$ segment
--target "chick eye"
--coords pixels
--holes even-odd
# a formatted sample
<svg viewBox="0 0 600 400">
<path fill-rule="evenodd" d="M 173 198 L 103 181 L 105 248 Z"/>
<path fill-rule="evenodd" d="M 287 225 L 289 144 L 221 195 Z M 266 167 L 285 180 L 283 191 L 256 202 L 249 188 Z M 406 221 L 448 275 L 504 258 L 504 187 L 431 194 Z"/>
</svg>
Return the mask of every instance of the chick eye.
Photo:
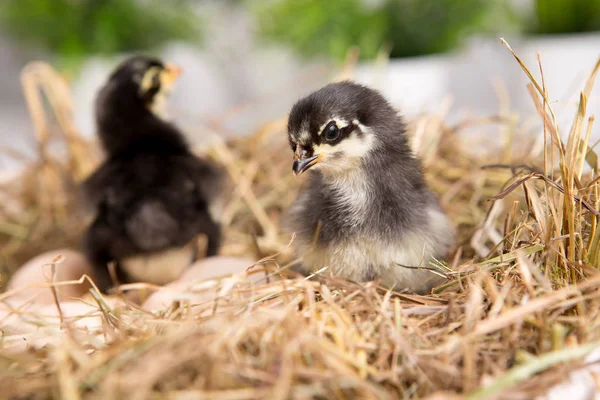
<svg viewBox="0 0 600 400">
<path fill-rule="evenodd" d="M 151 87 L 158 87 L 160 86 L 160 82 L 159 75 L 157 74 L 153 74 L 151 82 Z"/>
<path fill-rule="evenodd" d="M 337 139 L 339 136 L 340 132 L 336 124 L 334 123 L 330 123 L 325 130 L 325 139 L 329 141 L 333 141 Z"/>
</svg>

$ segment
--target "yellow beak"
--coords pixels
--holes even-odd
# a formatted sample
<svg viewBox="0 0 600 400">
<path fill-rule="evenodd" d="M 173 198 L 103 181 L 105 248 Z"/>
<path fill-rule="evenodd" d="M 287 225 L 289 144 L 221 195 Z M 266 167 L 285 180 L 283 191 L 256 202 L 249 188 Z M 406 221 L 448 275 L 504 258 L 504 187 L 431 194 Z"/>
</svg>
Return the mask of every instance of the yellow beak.
<svg viewBox="0 0 600 400">
<path fill-rule="evenodd" d="M 161 79 L 165 84 L 169 86 L 181 75 L 182 71 L 181 67 L 175 64 L 170 63 L 165 66 L 165 67 L 161 75 Z"/>
</svg>

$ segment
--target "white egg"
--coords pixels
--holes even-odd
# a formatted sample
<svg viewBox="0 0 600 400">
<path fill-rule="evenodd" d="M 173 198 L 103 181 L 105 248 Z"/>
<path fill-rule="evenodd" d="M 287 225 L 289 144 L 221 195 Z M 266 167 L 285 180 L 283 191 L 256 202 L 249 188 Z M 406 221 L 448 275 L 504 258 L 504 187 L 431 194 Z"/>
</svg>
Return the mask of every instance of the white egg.
<svg viewBox="0 0 600 400">
<path fill-rule="evenodd" d="M 258 275 L 247 276 L 245 271 L 256 263 L 252 259 L 222 256 L 216 256 L 204 259 L 195 263 L 177 280 L 165 286 L 154 293 L 143 303 L 142 308 L 150 311 L 163 310 L 171 305 L 176 301 L 191 304 L 206 304 L 212 301 L 223 286 L 222 278 L 229 279 L 228 285 L 233 280 L 237 282 L 246 280 L 253 281 L 258 280 Z"/>
<path fill-rule="evenodd" d="M 78 281 L 84 274 L 91 275 L 92 267 L 87 261 L 84 255 L 76 251 L 68 249 L 58 249 L 41 254 L 25 263 L 12 277 L 7 286 L 7 293 L 15 293 L 8 298 L 11 303 L 33 300 L 37 303 L 42 304 L 54 303 L 52 291 L 47 285 L 51 279 L 52 263 L 54 263 L 55 273 L 54 282 Z M 83 280 L 82 283 L 55 285 L 59 300 L 67 300 L 81 297 L 87 293 L 91 286 L 87 280 Z"/>
<path fill-rule="evenodd" d="M 9 304 L 0 304 L 0 329 L 4 332 L 2 348 L 7 350 L 18 351 L 23 350 L 29 347 L 40 348 L 47 345 L 59 345 L 67 332 L 81 343 L 87 343 L 96 347 L 102 346 L 110 335 L 105 335 L 103 314 L 96 303 L 79 301 L 59 301 L 60 313 L 56 304 L 43 304 L 35 302 L 20 303 L 17 308 Z M 117 298 L 105 298 L 107 305 L 113 308 L 125 305 Z"/>
<path fill-rule="evenodd" d="M 252 267 L 255 263 L 252 259 L 246 258 L 223 256 L 214 256 L 198 261 L 188 268 L 179 279 L 179 281 L 199 281 L 211 279 L 228 276 L 245 272 L 248 268 Z"/>
</svg>

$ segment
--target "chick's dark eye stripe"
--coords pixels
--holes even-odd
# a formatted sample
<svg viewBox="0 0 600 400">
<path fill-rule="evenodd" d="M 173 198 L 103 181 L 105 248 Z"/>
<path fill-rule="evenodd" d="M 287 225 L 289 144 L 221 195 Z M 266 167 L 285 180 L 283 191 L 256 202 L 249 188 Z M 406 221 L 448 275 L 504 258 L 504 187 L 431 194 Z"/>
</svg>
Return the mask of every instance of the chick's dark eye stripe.
<svg viewBox="0 0 600 400">
<path fill-rule="evenodd" d="M 158 74 L 156 74 L 152 76 L 152 82 L 151 80 L 152 85 L 151 88 L 160 88 L 160 79 Z"/>
<path fill-rule="evenodd" d="M 356 128 L 356 125 L 352 124 L 349 125 L 340 129 L 340 138 L 346 137 L 352 133 Z"/>
<path fill-rule="evenodd" d="M 332 145 L 335 145 L 348 136 L 357 128 L 354 124 L 350 124 L 350 125 L 340 128 L 339 129 L 339 133 L 336 139 L 332 140 L 328 140 L 326 141 Z M 325 134 L 331 125 L 335 124 L 335 122 L 332 122 L 326 126 L 322 133 L 321 137 L 324 137 Z"/>
<path fill-rule="evenodd" d="M 143 99 L 146 103 L 151 102 L 155 95 L 160 91 L 161 85 L 158 75 L 154 75 L 152 78 L 151 85 L 149 89 L 143 94 Z"/>
</svg>

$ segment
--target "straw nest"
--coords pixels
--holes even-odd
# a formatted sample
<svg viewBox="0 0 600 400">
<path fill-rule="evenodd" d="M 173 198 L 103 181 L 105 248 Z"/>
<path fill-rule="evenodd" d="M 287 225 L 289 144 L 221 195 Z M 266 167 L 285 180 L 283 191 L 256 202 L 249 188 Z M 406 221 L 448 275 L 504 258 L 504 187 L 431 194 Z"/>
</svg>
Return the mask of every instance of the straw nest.
<svg viewBox="0 0 600 400">
<path fill-rule="evenodd" d="M 53 323 L 59 327 L 46 334 L 53 336 L 45 347 L 9 352 L 9 344 L 23 338 L 6 336 L 0 354 L 0 394 L 16 398 L 128 398 L 293 399 L 408 398 L 532 398 L 565 377 L 566 372 L 581 365 L 583 358 L 600 343 L 600 275 L 599 183 L 597 177 L 597 156 L 588 144 L 593 117 L 587 117 L 586 100 L 591 91 L 599 63 L 582 91 L 579 107 L 566 143 L 561 140 L 542 80 L 537 82 L 525 66 L 521 65 L 531 79 L 530 94 L 544 123 L 544 134 L 528 138 L 509 113 L 446 127 L 441 115 L 422 116 L 409 122 L 413 144 L 422 159 L 430 185 L 459 229 L 459 243 L 448 263 L 447 282 L 426 296 L 384 291 L 375 282 L 357 283 L 325 278 L 318 280 L 303 279 L 285 271 L 293 261 L 289 246 L 292 238 L 279 231 L 278 218 L 294 198 L 299 183 L 289 174 L 290 154 L 284 135 L 285 116 L 248 137 L 215 144 L 204 152 L 224 165 L 234 186 L 223 213 L 226 227 L 223 254 L 251 256 L 261 260 L 246 273 L 195 284 L 191 290 L 206 297 L 201 302 L 177 302 L 160 312 L 149 313 L 130 303 L 116 303 L 92 290 L 91 311 L 83 315 L 63 315 L 56 322 L 13 309 L 13 314 L 46 328 Z M 95 145 L 82 140 L 73 124 L 67 87 L 49 66 L 34 63 L 23 72 L 23 83 L 38 136 L 40 159 L 19 177 L 4 184 L 0 230 L 4 283 L 13 269 L 42 250 L 76 244 L 89 216 L 79 207 L 76 187 L 101 158 Z M 460 132 L 485 124 L 498 124 L 504 134 L 502 146 L 474 152 Z M 94 316 L 100 321 L 93 329 L 79 325 L 80 320 Z M 59 152 L 51 152 L 52 142 L 59 142 Z M 52 290 L 61 289 L 56 283 L 47 283 Z M 52 119 L 43 112 L 52 109 Z"/>
</svg>

